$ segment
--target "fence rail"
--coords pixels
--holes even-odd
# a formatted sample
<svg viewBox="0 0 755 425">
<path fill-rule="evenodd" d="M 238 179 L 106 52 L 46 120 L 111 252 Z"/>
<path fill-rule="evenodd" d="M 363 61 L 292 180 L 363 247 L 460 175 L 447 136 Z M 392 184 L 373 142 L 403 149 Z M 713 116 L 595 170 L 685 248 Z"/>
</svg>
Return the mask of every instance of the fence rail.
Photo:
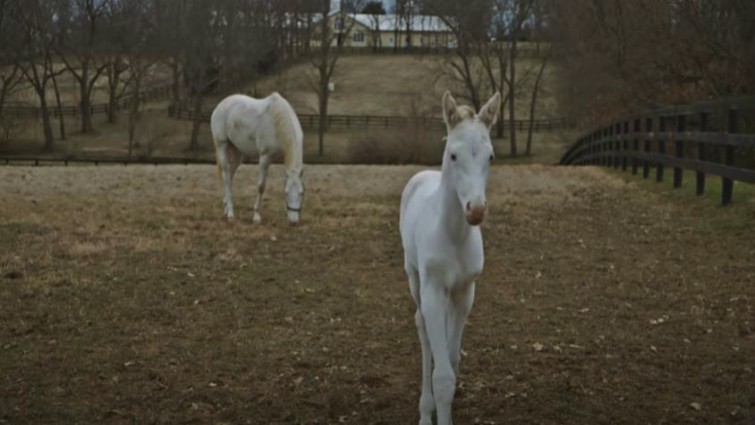
<svg viewBox="0 0 755 425">
<path fill-rule="evenodd" d="M 586 134 L 576 141 L 561 158 L 560 165 L 601 165 L 626 170 L 631 167 L 632 174 L 637 174 L 641 170 L 644 178 L 649 178 L 651 168 L 655 168 L 657 182 L 663 182 L 666 167 L 673 167 L 673 188 L 681 187 L 683 180 L 683 170 L 696 171 L 696 195 L 704 195 L 707 173 L 722 177 L 721 203 L 726 206 L 732 202 L 734 181 L 755 183 L 755 97 L 749 97 L 679 106 L 650 111 L 640 116 L 616 122 Z"/>
<path fill-rule="evenodd" d="M 444 131 L 445 125 L 442 118 L 434 117 L 381 116 L 367 115 L 328 115 L 326 125 L 327 129 L 364 129 L 391 128 L 409 126 L 416 126 Z M 539 119 L 533 120 L 533 131 L 537 132 L 554 131 L 576 128 L 576 121 L 566 118 L 553 118 L 551 119 Z M 303 128 L 318 128 L 321 120 L 318 114 L 297 114 Z M 169 107 L 169 114 L 176 119 L 192 120 L 195 112 L 183 108 Z M 515 120 L 513 124 L 519 131 L 526 131 L 529 126 L 529 120 Z M 211 112 L 203 112 L 202 117 L 203 122 L 209 122 Z M 504 120 L 504 129 L 510 129 L 511 121 Z"/>
<path fill-rule="evenodd" d="M 162 84 L 149 87 L 139 93 L 138 97 L 140 102 L 147 102 L 165 99 L 170 96 L 172 88 L 172 84 Z M 2 114 L 7 117 L 16 117 L 14 118 L 26 117 L 39 118 L 42 114 L 42 108 L 33 106 L 25 106 L 7 105 L 2 108 Z M 59 109 L 55 106 L 51 106 L 47 108 L 49 115 L 56 118 L 60 116 L 66 117 L 67 116 L 76 117 L 81 114 L 81 110 L 79 106 L 63 106 Z M 113 107 L 116 112 L 124 110 L 128 110 L 133 100 L 133 95 L 120 97 L 114 104 Z M 91 115 L 108 114 L 110 109 L 110 103 L 90 104 L 90 109 Z"/>
<path fill-rule="evenodd" d="M 130 165 L 178 165 L 201 164 L 215 164 L 215 157 L 148 157 L 150 158 L 136 157 L 131 158 L 123 157 L 64 157 L 42 156 L 22 156 L 8 156 L 0 157 L 0 164 L 9 165 L 32 165 L 36 166 L 51 165 L 62 165 L 67 166 L 71 164 L 90 164 L 96 166 L 103 164 L 117 165 L 121 164 L 125 166 Z"/>
</svg>

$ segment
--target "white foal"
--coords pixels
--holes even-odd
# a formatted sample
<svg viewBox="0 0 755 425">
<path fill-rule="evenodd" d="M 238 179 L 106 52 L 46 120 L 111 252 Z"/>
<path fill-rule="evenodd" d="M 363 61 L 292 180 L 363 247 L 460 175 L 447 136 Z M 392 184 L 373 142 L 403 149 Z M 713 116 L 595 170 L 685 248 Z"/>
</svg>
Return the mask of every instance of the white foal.
<svg viewBox="0 0 755 425">
<path fill-rule="evenodd" d="M 448 131 L 441 171 L 423 171 L 412 177 L 403 191 L 400 212 L 400 230 L 405 256 L 405 267 L 412 296 L 417 306 L 415 318 L 422 350 L 422 382 L 419 406 L 421 425 L 432 425 L 431 414 L 436 411 L 438 425 L 452 425 L 451 409 L 459 368 L 462 334 L 466 319 L 473 305 L 476 278 L 482 273 L 484 259 L 482 237 L 479 225 L 483 220 L 487 209 L 486 196 L 489 163 L 493 158 L 493 150 L 490 138 L 490 127 L 495 123 L 501 97 L 497 92 L 478 113 L 466 106 L 458 107 L 453 97 L 447 91 L 442 98 L 443 115 Z"/>
<path fill-rule="evenodd" d="M 234 174 L 244 155 L 249 155 L 256 150 L 259 156 L 258 192 L 254 204 L 254 222 L 261 222 L 261 204 L 265 188 L 268 169 L 273 153 L 283 150 L 286 176 L 284 189 L 288 219 L 291 224 L 298 224 L 304 190 L 302 181 L 303 173 L 303 162 L 302 145 L 303 133 L 298 118 L 290 104 L 276 92 L 263 99 L 257 99 L 242 95 L 232 95 L 222 100 L 213 111 L 211 118 L 211 129 L 216 149 L 218 169 L 222 175 L 224 212 L 227 219 L 234 219 L 234 212 L 231 193 L 231 186 Z"/>
</svg>

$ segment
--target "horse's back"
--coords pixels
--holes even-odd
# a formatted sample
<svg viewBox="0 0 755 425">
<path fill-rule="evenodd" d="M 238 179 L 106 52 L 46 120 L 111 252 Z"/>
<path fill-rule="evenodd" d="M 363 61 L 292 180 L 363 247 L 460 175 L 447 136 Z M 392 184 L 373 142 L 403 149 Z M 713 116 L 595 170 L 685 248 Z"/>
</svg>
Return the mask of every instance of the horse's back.
<svg viewBox="0 0 755 425">
<path fill-rule="evenodd" d="M 225 141 L 229 138 L 229 134 L 233 124 L 232 120 L 235 119 L 238 110 L 250 107 L 255 99 L 241 94 L 235 94 L 227 97 L 220 101 L 211 114 L 210 122 L 212 134 L 216 144 L 220 142 Z"/>
</svg>

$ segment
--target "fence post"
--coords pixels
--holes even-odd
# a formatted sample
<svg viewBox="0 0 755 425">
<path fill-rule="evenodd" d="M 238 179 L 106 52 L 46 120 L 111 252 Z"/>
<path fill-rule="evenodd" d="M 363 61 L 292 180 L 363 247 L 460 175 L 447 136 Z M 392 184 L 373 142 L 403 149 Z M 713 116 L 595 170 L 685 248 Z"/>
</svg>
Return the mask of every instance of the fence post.
<svg viewBox="0 0 755 425">
<path fill-rule="evenodd" d="M 604 129 L 603 138 L 600 145 L 602 147 L 600 148 L 601 152 L 601 165 L 606 166 L 610 166 L 609 159 L 607 153 L 608 149 L 607 144 L 611 138 L 613 127 L 612 125 L 609 125 Z"/>
<path fill-rule="evenodd" d="M 659 118 L 659 131 L 660 137 L 658 140 L 658 152 L 660 156 L 665 155 L 666 151 L 665 135 L 664 134 L 666 131 L 666 123 L 667 119 L 664 115 Z M 661 159 L 657 162 L 656 167 L 656 182 L 662 182 L 664 175 L 664 164 Z"/>
<path fill-rule="evenodd" d="M 641 128 L 641 121 L 639 118 L 634 120 L 634 135 L 633 146 L 632 153 L 633 151 L 632 168 L 632 174 L 636 175 L 638 171 L 638 159 L 637 155 L 639 154 L 639 137 L 638 133 L 640 132 Z"/>
<path fill-rule="evenodd" d="M 683 133 L 686 128 L 686 115 L 679 115 L 677 118 L 677 133 L 675 136 L 675 156 L 678 158 L 684 158 L 684 146 Z M 681 187 L 682 183 L 683 176 L 682 169 L 679 165 L 674 168 L 674 174 L 673 187 L 677 188 Z"/>
<path fill-rule="evenodd" d="M 704 194 L 705 186 L 705 173 L 701 171 L 696 171 L 696 193 L 699 197 Z M 702 140 L 697 143 L 697 153 L 698 161 L 703 162 L 705 161 L 706 153 L 705 155 L 706 145 Z M 708 112 L 700 112 L 700 133 L 707 132 L 708 122 Z"/>
<path fill-rule="evenodd" d="M 730 204 L 732 200 L 733 190 L 733 180 L 726 178 L 722 178 L 722 205 L 724 206 Z M 738 118 L 738 112 L 735 107 L 731 107 L 728 112 L 728 124 L 727 132 L 730 134 L 737 134 Z M 724 148 L 724 163 L 728 166 L 733 165 L 734 151 L 734 146 L 728 143 Z"/>
<path fill-rule="evenodd" d="M 649 178 L 649 173 L 650 161 L 647 156 L 651 150 L 651 138 L 650 134 L 653 129 L 653 118 L 651 117 L 646 118 L 645 126 L 646 134 L 644 142 L 644 152 L 645 158 L 643 162 L 643 178 Z"/>
<path fill-rule="evenodd" d="M 616 122 L 616 135 L 615 139 L 613 143 L 614 150 L 613 159 L 613 168 L 618 168 L 621 164 L 621 158 L 624 154 L 621 149 L 621 143 L 624 138 L 624 134 L 621 127 L 621 122 Z"/>
<path fill-rule="evenodd" d="M 629 145 L 628 147 L 629 142 L 628 138 L 629 130 L 629 121 L 623 121 L 623 137 L 621 142 L 622 146 L 621 165 L 622 171 L 627 171 L 628 161 L 627 154 L 629 150 Z"/>
</svg>

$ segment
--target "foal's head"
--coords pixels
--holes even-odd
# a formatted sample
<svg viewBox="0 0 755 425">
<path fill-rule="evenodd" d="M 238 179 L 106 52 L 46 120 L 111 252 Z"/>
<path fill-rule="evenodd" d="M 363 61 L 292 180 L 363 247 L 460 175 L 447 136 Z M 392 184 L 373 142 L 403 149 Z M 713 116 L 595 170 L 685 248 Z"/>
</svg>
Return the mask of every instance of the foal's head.
<svg viewBox="0 0 755 425">
<path fill-rule="evenodd" d="M 451 183 L 454 187 L 460 203 L 466 214 L 466 221 L 472 225 L 478 225 L 483 221 L 487 208 L 485 195 L 489 166 L 494 157 L 493 149 L 490 138 L 490 128 L 496 121 L 501 100 L 499 93 L 494 94 L 477 114 L 468 106 L 459 106 L 449 92 L 445 92 L 442 99 L 443 115 L 448 131 L 447 141 L 443 159 L 443 171 L 449 174 Z"/>
<path fill-rule="evenodd" d="M 304 194 L 304 186 L 302 181 L 303 173 L 303 169 L 294 169 L 286 172 L 286 178 L 284 186 L 287 212 L 288 219 L 290 224 L 295 225 L 299 222 L 299 217 L 302 206 L 302 201 Z"/>
</svg>

